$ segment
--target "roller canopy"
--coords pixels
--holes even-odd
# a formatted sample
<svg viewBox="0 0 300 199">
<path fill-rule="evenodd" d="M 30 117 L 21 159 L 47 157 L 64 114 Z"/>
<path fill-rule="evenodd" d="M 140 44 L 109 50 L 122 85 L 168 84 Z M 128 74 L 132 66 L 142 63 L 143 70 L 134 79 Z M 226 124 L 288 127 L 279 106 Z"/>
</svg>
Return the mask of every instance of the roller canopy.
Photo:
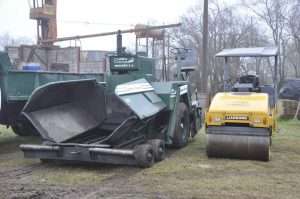
<svg viewBox="0 0 300 199">
<path fill-rule="evenodd" d="M 258 48 L 239 48 L 229 49 L 225 49 L 222 51 L 215 55 L 215 57 L 266 57 L 277 56 L 279 52 L 278 47 L 260 47 Z"/>
</svg>

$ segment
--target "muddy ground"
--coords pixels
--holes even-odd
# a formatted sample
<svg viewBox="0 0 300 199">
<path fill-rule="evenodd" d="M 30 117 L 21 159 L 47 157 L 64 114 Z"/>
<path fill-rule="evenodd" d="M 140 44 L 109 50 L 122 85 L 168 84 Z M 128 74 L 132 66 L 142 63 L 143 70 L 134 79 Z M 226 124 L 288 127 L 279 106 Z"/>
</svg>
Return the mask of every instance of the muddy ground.
<svg viewBox="0 0 300 199">
<path fill-rule="evenodd" d="M 15 136 L 10 129 L 0 128 L 0 198 L 28 198 L 32 199 L 39 198 L 144 198 L 270 198 L 299 198 L 300 194 L 300 122 L 286 121 L 281 121 L 279 125 L 281 130 L 279 134 L 275 135 L 273 141 L 271 162 L 217 159 L 210 159 L 206 158 L 203 130 L 195 139 L 191 139 L 189 145 L 185 148 L 180 150 L 168 149 L 166 159 L 156 164 L 150 169 L 140 169 L 135 167 L 120 165 L 69 165 L 57 163 L 42 163 L 36 159 L 25 159 L 17 146 L 22 143 L 41 143 L 41 138 L 21 137 Z"/>
</svg>

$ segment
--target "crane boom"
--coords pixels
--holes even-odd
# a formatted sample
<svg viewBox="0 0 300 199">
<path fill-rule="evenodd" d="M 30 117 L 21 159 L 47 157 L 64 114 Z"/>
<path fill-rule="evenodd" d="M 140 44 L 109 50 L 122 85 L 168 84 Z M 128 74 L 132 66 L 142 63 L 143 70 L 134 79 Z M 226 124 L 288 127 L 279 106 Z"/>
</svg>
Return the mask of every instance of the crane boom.
<svg viewBox="0 0 300 199">
<path fill-rule="evenodd" d="M 115 35 L 119 33 L 119 31 L 114 31 L 110 32 L 106 32 L 93 34 L 83 35 L 72 36 L 59 38 L 53 39 L 47 39 L 38 41 L 41 43 L 48 44 L 50 44 L 56 42 L 66 41 L 70 40 L 74 40 L 88 38 L 99 37 L 111 35 Z M 181 23 L 178 23 L 174 24 L 165 25 L 155 26 L 149 26 L 145 28 L 139 28 L 123 30 L 119 30 L 122 32 L 120 33 L 130 33 L 144 31 L 148 31 L 158 29 L 163 29 L 177 27 L 181 26 Z"/>
</svg>

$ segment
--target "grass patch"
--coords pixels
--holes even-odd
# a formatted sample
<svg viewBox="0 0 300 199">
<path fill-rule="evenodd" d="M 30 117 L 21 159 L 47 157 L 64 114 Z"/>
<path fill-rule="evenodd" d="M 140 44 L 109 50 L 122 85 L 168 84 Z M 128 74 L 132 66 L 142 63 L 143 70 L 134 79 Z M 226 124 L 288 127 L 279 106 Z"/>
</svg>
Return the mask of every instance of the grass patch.
<svg viewBox="0 0 300 199">
<path fill-rule="evenodd" d="M 278 123 L 281 130 L 280 133 L 274 135 L 273 140 L 271 161 L 267 162 L 240 160 L 218 159 L 208 159 L 205 152 L 205 147 L 204 132 L 202 129 L 200 134 L 185 148 L 180 150 L 171 151 L 165 160 L 154 165 L 152 169 L 143 170 L 137 174 L 136 179 L 143 179 L 148 182 L 161 182 L 157 184 L 154 183 L 147 186 L 155 186 L 155 189 L 159 189 L 175 198 L 266 198 L 296 198 L 300 192 L 300 121 L 289 121 L 285 120 Z"/>
<path fill-rule="evenodd" d="M 300 193 L 300 122 L 291 120 L 282 120 L 278 122 L 280 132 L 273 136 L 272 152 L 271 161 L 267 162 L 240 160 L 218 159 L 208 159 L 205 150 L 204 128 L 194 139 L 191 139 L 188 146 L 179 150 L 171 149 L 167 149 L 167 155 L 165 160 L 157 163 L 150 169 L 140 169 L 136 167 L 117 165 L 102 165 L 98 166 L 82 165 L 46 164 L 36 171 L 26 174 L 23 178 L 29 179 L 34 184 L 69 186 L 77 185 L 81 187 L 86 186 L 90 189 L 94 186 L 96 195 L 98 187 L 107 187 L 100 193 L 108 197 L 112 195 L 128 197 L 132 196 L 123 194 L 144 194 L 151 198 L 151 194 L 159 193 L 158 197 L 168 196 L 170 198 L 298 198 Z M 21 143 L 31 143 L 39 140 L 35 138 L 21 138 L 13 135 L 12 132 L 7 132 L 5 136 L 0 135 L 0 169 L 16 168 L 31 165 L 40 164 L 39 160 L 22 158 L 23 154 L 17 149 L 12 149 Z M 2 150 L 6 147 L 10 148 L 10 153 L 2 153 Z"/>
<path fill-rule="evenodd" d="M 2 125 L 0 125 L 0 135 L 1 137 L 0 138 L 3 137 L 1 138 L 6 137 L 16 137 L 16 135 L 15 135 L 10 127 L 8 129 L 6 126 Z"/>
<path fill-rule="evenodd" d="M 39 159 L 30 159 L 24 158 L 23 154 L 21 152 L 19 153 L 10 153 L 5 155 L 1 155 L 0 158 L 0 168 L 3 169 L 7 169 L 5 170 L 12 169 L 17 169 L 22 167 L 29 166 L 33 165 L 40 164 L 40 163 Z"/>
<path fill-rule="evenodd" d="M 126 166 L 108 166 L 102 165 L 98 166 L 94 165 L 67 165 L 47 164 L 45 168 L 41 169 L 33 174 L 29 176 L 33 181 L 38 182 L 42 182 L 48 184 L 77 185 L 93 185 L 124 172 L 130 168 Z M 44 172 L 45 169 L 48 172 Z"/>
<path fill-rule="evenodd" d="M 31 144 L 37 143 L 41 143 L 42 141 L 43 140 L 39 137 L 32 137 L 28 136 L 24 137 L 15 135 L 11 128 L 6 128 L 6 126 L 0 125 L 0 155 L 8 153 L 13 153 L 19 151 L 19 145 L 25 143 L 33 143 Z M 1 156 L 0 158 L 1 160 Z"/>
<path fill-rule="evenodd" d="M 87 185 L 92 183 L 96 183 L 107 178 L 111 176 L 111 174 L 106 174 L 101 172 L 101 176 L 98 171 L 88 169 L 80 168 L 69 168 L 67 169 L 63 167 L 61 168 L 53 167 L 47 169 L 47 173 L 42 172 L 44 171 L 39 171 L 38 173 L 33 176 L 36 181 L 44 182 L 50 184 L 59 184 L 80 185 Z"/>
</svg>

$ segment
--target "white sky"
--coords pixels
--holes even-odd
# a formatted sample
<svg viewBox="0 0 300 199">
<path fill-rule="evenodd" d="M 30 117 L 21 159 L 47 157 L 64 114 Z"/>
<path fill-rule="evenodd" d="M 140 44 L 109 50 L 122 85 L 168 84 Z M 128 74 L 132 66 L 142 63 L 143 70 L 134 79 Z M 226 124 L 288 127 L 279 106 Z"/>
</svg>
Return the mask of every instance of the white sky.
<svg viewBox="0 0 300 199">
<path fill-rule="evenodd" d="M 199 3 L 203 1 L 199 0 L 110 0 L 106 1 L 102 0 L 58 0 L 57 4 L 58 37 L 70 36 L 86 34 L 91 34 L 112 31 L 116 31 L 119 29 L 129 29 L 138 23 L 147 23 L 154 20 L 157 21 L 158 25 L 164 24 L 175 23 L 179 23 L 179 17 L 186 12 L 191 7 Z M 33 41 L 36 41 L 36 21 L 29 19 L 29 7 L 28 0 L 0 0 L 0 34 L 8 33 L 15 37 L 25 36 L 32 38 Z M 81 39 L 81 45 L 83 49 L 106 50 L 114 50 L 116 41 L 114 36 L 100 38 L 86 39 Z M 134 34 L 123 35 L 123 43 L 125 46 L 134 45 Z M 69 46 L 70 42 L 65 43 L 57 43 L 62 46 Z M 120 24 L 118 25 L 103 25 L 105 24 Z M 75 23 L 73 22 L 86 22 L 91 23 Z"/>
</svg>

